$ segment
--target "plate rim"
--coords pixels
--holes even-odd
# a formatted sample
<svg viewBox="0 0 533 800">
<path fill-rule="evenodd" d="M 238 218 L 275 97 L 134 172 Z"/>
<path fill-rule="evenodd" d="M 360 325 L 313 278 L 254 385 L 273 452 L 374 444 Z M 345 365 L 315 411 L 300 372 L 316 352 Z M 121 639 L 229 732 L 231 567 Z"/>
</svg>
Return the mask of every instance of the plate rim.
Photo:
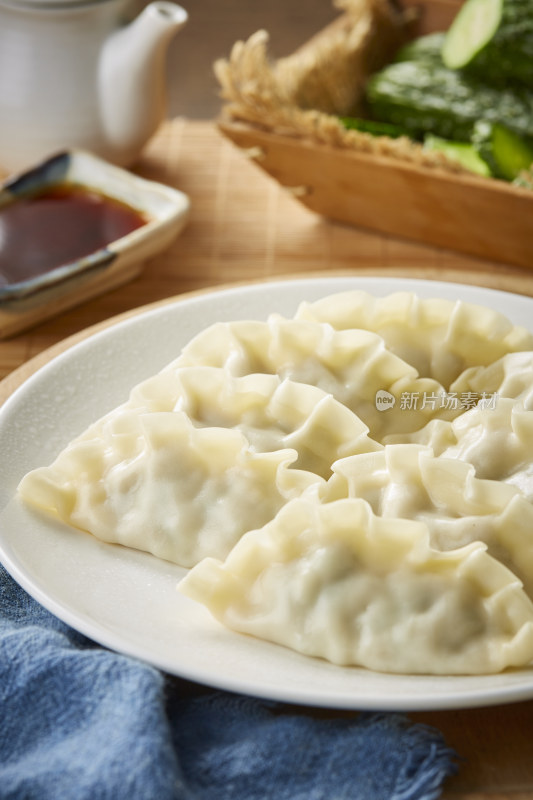
<svg viewBox="0 0 533 800">
<path fill-rule="evenodd" d="M 137 307 L 120 312 L 71 334 L 47 347 L 17 367 L 0 381 L 0 410 L 12 394 L 34 374 L 51 360 L 89 338 L 106 330 L 153 311 L 182 303 L 195 298 L 241 289 L 299 282 L 354 280 L 364 282 L 385 281 L 395 283 L 422 283 L 426 285 L 453 287 L 459 290 L 469 290 L 506 295 L 525 300 L 533 300 L 533 295 L 524 294 L 512 288 L 508 289 L 464 281 L 429 278 L 416 274 L 398 275 L 390 272 L 391 268 L 385 268 L 377 273 L 373 268 L 367 272 L 363 269 L 352 269 L 281 274 L 276 276 L 248 280 L 225 282 L 175 294 Z M 491 274 L 474 271 L 466 272 L 462 271 L 464 277 L 483 276 L 486 280 Z M 495 275 L 496 280 L 501 276 Z"/>
</svg>

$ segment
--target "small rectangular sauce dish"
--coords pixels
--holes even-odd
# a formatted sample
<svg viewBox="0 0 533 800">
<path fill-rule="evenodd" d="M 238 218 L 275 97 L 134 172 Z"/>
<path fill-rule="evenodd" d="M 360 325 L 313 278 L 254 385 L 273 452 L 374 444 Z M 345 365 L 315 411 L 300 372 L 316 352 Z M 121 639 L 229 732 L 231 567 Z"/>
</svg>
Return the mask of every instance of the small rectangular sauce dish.
<svg viewBox="0 0 533 800">
<path fill-rule="evenodd" d="M 56 155 L 26 172 L 9 180 L 0 187 L 0 339 L 8 337 L 134 278 L 141 272 L 145 260 L 168 247 L 186 224 L 190 207 L 189 198 L 179 190 L 137 176 L 84 151 L 70 150 Z"/>
</svg>

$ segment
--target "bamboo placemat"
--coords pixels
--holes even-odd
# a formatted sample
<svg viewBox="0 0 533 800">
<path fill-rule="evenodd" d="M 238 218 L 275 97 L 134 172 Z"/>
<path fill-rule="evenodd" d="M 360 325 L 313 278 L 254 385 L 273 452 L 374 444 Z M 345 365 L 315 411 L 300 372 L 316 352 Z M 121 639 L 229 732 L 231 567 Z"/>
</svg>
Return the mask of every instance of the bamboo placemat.
<svg viewBox="0 0 533 800">
<path fill-rule="evenodd" d="M 0 393 L 0 403 L 32 372 L 62 350 L 113 320 L 116 315 L 133 314 L 147 304 L 167 302 L 179 294 L 235 283 L 314 273 L 417 277 L 478 285 L 533 295 L 533 272 L 492 262 L 483 262 L 457 254 L 329 222 L 312 214 L 218 133 L 213 124 L 176 120 L 164 126 L 150 144 L 135 171 L 143 176 L 175 186 L 191 196 L 192 216 L 184 233 L 165 253 L 148 263 L 142 275 L 130 284 L 88 302 L 32 330 L 0 343 Z M 533 724 L 533 702 L 492 708 L 415 714 L 409 716 L 438 726 L 463 759 L 458 777 L 449 780 L 443 797 L 467 800 L 523 800 L 533 797 L 533 763 L 530 756 Z"/>
<path fill-rule="evenodd" d="M 175 186 L 190 195 L 192 206 L 190 222 L 183 233 L 167 251 L 147 264 L 141 276 L 129 284 L 90 301 L 32 330 L 0 343 L 0 379 L 44 349 L 70 335 L 125 311 L 185 292 L 220 284 L 278 277 L 282 275 L 350 270 L 357 274 L 403 276 L 456 281 L 533 294 L 533 272 L 499 264 L 481 261 L 458 254 L 330 222 L 305 209 L 291 194 L 257 168 L 253 161 L 222 137 L 212 123 L 177 119 L 165 125 L 150 143 L 135 170 L 143 176 Z"/>
</svg>

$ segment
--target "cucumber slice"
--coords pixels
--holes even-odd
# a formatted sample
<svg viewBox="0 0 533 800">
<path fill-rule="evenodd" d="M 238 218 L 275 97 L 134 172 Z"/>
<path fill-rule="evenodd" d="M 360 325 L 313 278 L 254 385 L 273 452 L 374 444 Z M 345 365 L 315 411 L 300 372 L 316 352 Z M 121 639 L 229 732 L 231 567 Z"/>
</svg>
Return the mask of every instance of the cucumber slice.
<svg viewBox="0 0 533 800">
<path fill-rule="evenodd" d="M 492 40 L 500 25 L 503 13 L 504 0 L 466 0 L 451 25 L 445 38 L 442 48 L 442 58 L 445 65 L 451 69 L 461 69 L 471 63 L 477 55 Z"/>
<path fill-rule="evenodd" d="M 341 117 L 340 120 L 345 128 L 368 133 L 377 136 L 386 136 L 392 138 L 397 138 L 401 136 L 408 135 L 404 129 L 398 126 L 389 123 L 376 121 L 353 117 Z"/>
<path fill-rule="evenodd" d="M 523 172 L 530 169 L 533 162 L 533 147 L 527 140 L 500 123 L 493 123 L 481 119 L 474 127 L 472 138 L 472 143 L 479 154 L 490 167 L 493 175 L 504 180 L 513 181 Z"/>
<path fill-rule="evenodd" d="M 429 134 L 424 139 L 424 148 L 430 150 L 441 152 L 450 159 L 457 162 L 466 169 L 476 174 L 486 177 L 491 177 L 491 172 L 489 166 L 477 151 L 475 147 L 468 143 L 462 143 L 448 140 Z"/>
</svg>

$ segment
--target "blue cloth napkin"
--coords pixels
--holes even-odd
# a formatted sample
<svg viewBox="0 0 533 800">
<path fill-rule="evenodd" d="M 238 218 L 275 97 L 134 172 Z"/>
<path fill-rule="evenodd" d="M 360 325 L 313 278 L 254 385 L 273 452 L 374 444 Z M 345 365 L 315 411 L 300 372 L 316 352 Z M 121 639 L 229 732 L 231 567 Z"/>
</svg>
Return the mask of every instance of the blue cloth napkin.
<svg viewBox="0 0 533 800">
<path fill-rule="evenodd" d="M 209 690 L 169 676 L 137 660 L 108 651 L 68 627 L 30 598 L 0 565 L 0 800 L 271 800 L 429 800 L 439 797 L 444 779 L 456 771 L 456 759 L 437 730 L 411 722 L 401 714 L 367 713 L 325 716 L 233 694 Z"/>
</svg>

